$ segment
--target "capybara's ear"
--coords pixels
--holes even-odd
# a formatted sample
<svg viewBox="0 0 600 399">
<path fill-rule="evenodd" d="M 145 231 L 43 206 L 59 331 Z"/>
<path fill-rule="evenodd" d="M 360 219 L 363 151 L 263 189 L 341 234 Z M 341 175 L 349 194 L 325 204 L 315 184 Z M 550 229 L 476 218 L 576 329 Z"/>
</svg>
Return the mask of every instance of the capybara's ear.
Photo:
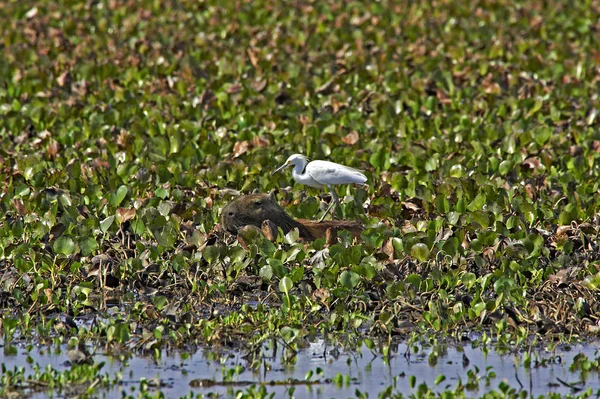
<svg viewBox="0 0 600 399">
<path fill-rule="evenodd" d="M 278 231 L 277 226 L 270 220 L 268 219 L 263 221 L 261 226 L 261 230 L 265 236 L 268 240 L 273 242 L 277 240 L 278 235 Z"/>
<path fill-rule="evenodd" d="M 260 190 L 257 188 L 255 188 L 252 192 L 252 194 L 260 194 Z"/>
<path fill-rule="evenodd" d="M 271 190 L 268 196 L 269 196 L 269 200 L 274 201 L 275 201 L 275 190 Z"/>
</svg>

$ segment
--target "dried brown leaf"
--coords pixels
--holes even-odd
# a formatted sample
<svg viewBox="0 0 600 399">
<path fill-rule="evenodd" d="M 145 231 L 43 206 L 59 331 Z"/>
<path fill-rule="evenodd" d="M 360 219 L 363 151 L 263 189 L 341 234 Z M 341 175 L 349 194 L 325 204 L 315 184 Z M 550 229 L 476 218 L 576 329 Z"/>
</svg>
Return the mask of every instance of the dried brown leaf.
<svg viewBox="0 0 600 399">
<path fill-rule="evenodd" d="M 310 117 L 306 115 L 302 114 L 303 115 L 299 115 L 299 122 L 304 126 L 308 125 L 310 122 Z"/>
<path fill-rule="evenodd" d="M 528 184 L 525 186 L 525 190 L 527 195 L 530 200 L 534 200 L 536 197 L 537 191 L 535 187 L 531 184 Z"/>
<path fill-rule="evenodd" d="M 346 144 L 349 145 L 353 145 L 357 143 L 359 139 L 359 135 L 357 131 L 353 130 L 353 131 L 346 135 L 347 136 L 342 137 L 342 141 Z"/>
<path fill-rule="evenodd" d="M 316 89 L 316 93 L 319 94 L 324 95 L 328 95 L 334 92 L 333 87 L 334 89 L 334 83 L 333 79 L 330 79 L 330 80 L 321 85 L 320 87 Z"/>
<path fill-rule="evenodd" d="M 496 248 L 492 246 L 493 247 L 488 247 L 483 250 L 482 255 L 485 260 L 490 261 L 494 260 L 496 251 Z"/>
<path fill-rule="evenodd" d="M 68 71 L 66 71 L 64 72 L 56 78 L 56 80 L 59 86 L 62 87 L 69 84 L 71 79 L 70 78 L 70 72 Z"/>
<path fill-rule="evenodd" d="M 448 96 L 443 90 L 438 88 L 436 92 L 436 96 L 440 104 L 448 105 L 452 103 L 451 99 Z"/>
<path fill-rule="evenodd" d="M 234 158 L 236 158 L 242 155 L 248 151 L 249 145 L 248 141 L 244 140 L 245 141 L 239 141 L 234 144 L 233 153 Z"/>
<path fill-rule="evenodd" d="M 409 201 L 403 201 L 402 204 L 403 207 L 411 211 L 417 212 L 417 211 L 421 210 L 421 207 L 414 203 Z"/>
<path fill-rule="evenodd" d="M 231 85 L 226 89 L 226 92 L 229 94 L 235 94 L 241 92 L 243 87 L 242 86 L 240 83 L 236 83 Z"/>
<path fill-rule="evenodd" d="M 214 94 L 211 90 L 207 89 L 205 90 L 204 90 L 200 96 L 200 104 L 205 106 L 205 110 L 215 98 Z"/>
<path fill-rule="evenodd" d="M 251 144 L 253 148 L 259 147 L 260 148 L 265 148 L 269 147 L 270 143 L 268 137 L 266 136 L 257 136 L 253 137 L 250 143 Z"/>
<path fill-rule="evenodd" d="M 541 168 L 543 168 L 543 166 L 539 157 L 530 157 L 523 161 L 523 165 L 527 167 L 532 170 L 537 170 Z"/>
<path fill-rule="evenodd" d="M 254 90 L 260 93 L 266 88 L 267 84 L 267 80 L 262 78 L 260 79 L 254 80 L 251 85 Z"/>
<path fill-rule="evenodd" d="M 249 48 L 248 47 L 247 51 L 250 61 L 254 68 L 258 68 L 258 58 L 255 51 L 253 49 Z"/>
<path fill-rule="evenodd" d="M 55 140 L 51 140 L 49 144 L 48 143 L 47 154 L 50 159 L 54 159 L 58 153 L 60 147 L 59 143 Z"/>
<path fill-rule="evenodd" d="M 122 223 L 135 217 L 136 213 L 136 209 L 134 208 L 130 208 L 130 209 L 119 207 L 117 210 L 117 214 L 120 219 Z"/>
<path fill-rule="evenodd" d="M 569 268 L 562 269 L 558 271 L 554 274 L 548 276 L 549 281 L 558 285 L 566 285 L 571 282 L 575 282 L 577 273 L 579 269 L 575 267 L 567 267 Z"/>
<path fill-rule="evenodd" d="M 572 229 L 571 225 L 564 225 L 558 227 L 556 233 L 557 238 L 561 237 L 565 237 L 571 234 L 568 233 L 571 233 Z"/>
<path fill-rule="evenodd" d="M 584 152 L 582 147 L 577 145 L 571 145 L 569 148 L 569 154 L 573 157 L 581 155 L 583 155 L 583 151 Z"/>
<path fill-rule="evenodd" d="M 315 300 L 325 301 L 326 300 L 331 296 L 329 291 L 327 289 L 323 288 L 319 288 L 315 290 L 314 290 L 312 294 L 312 299 Z"/>
<path fill-rule="evenodd" d="M 387 255 L 389 260 L 392 261 L 394 260 L 394 250 L 392 238 L 388 238 L 384 243 L 381 250 Z"/>
<path fill-rule="evenodd" d="M 492 74 L 488 74 L 482 83 L 482 87 L 484 88 L 484 92 L 487 94 L 499 94 L 501 93 L 501 89 L 498 83 L 494 81 L 493 82 L 493 78 Z"/>
<path fill-rule="evenodd" d="M 109 169 L 110 167 L 110 166 L 109 162 L 100 158 L 97 158 L 93 160 L 93 166 L 97 168 L 104 168 Z"/>
<path fill-rule="evenodd" d="M 24 206 L 22 199 L 18 198 L 19 199 L 13 199 L 13 205 L 14 205 L 16 209 L 18 214 L 21 216 L 25 215 L 27 212 L 27 211 Z"/>
<path fill-rule="evenodd" d="M 130 139 L 130 135 L 128 131 L 124 129 L 121 129 L 119 134 L 117 137 L 116 141 L 119 147 L 122 148 L 126 147 L 128 144 Z"/>
<path fill-rule="evenodd" d="M 539 27 L 543 22 L 543 20 L 542 16 L 538 15 L 535 15 L 530 21 L 530 27 L 534 28 L 535 29 Z"/>
<path fill-rule="evenodd" d="M 411 223 L 410 222 L 405 220 L 402 226 L 401 225 L 401 230 L 403 234 L 414 233 L 418 231 L 416 227 Z"/>
<path fill-rule="evenodd" d="M 346 103 L 340 101 L 334 98 L 331 100 L 331 104 L 332 110 L 334 115 L 338 113 L 340 109 L 343 109 L 347 107 Z"/>
</svg>

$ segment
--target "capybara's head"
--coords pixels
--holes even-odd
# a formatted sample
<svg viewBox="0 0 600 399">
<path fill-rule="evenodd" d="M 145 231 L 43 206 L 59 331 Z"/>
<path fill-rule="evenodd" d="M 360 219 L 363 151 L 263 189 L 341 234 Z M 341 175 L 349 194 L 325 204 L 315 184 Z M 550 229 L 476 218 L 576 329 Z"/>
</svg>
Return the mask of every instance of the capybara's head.
<svg viewBox="0 0 600 399">
<path fill-rule="evenodd" d="M 278 226 L 285 228 L 290 222 L 291 217 L 280 207 L 274 199 L 273 195 L 261 194 L 242 195 L 226 205 L 221 212 L 221 224 L 223 228 L 233 234 L 237 234 L 240 227 L 247 225 L 253 225 L 260 228 L 264 220 L 270 220 Z"/>
</svg>

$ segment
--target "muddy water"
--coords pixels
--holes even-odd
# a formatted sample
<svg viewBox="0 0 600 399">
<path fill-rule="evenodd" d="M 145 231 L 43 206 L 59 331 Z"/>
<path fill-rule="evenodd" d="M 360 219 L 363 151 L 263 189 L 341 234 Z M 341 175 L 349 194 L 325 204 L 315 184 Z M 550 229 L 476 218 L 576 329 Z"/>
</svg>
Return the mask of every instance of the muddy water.
<svg viewBox="0 0 600 399">
<path fill-rule="evenodd" d="M 122 378 L 120 384 L 99 393 L 99 397 L 121 397 L 123 392 L 136 397 L 142 379 L 156 379 L 162 387 L 150 390 L 160 390 L 169 398 L 192 394 L 218 393 L 226 397 L 234 397 L 238 391 L 247 391 L 252 383 L 264 383 L 268 393 L 275 393 L 275 397 L 288 397 L 291 385 L 272 385 L 293 379 L 304 381 L 307 372 L 313 371 L 312 381 L 319 380 L 323 383 L 310 385 L 300 384 L 294 385 L 293 397 L 301 398 L 355 397 L 357 390 L 375 397 L 390 386 L 393 392 L 408 395 L 416 391 L 409 386 L 410 376 L 416 376 L 417 384 L 425 383 L 437 392 L 455 388 L 460 381 L 466 385 L 470 374 L 479 376 L 479 383 L 465 393 L 474 398 L 490 390 L 498 389 L 500 383 L 504 382 L 517 391 L 522 390 L 535 396 L 552 392 L 575 394 L 578 388 L 600 390 L 600 378 L 598 373 L 569 372 L 569 367 L 577 354 L 582 353 L 593 361 L 599 344 L 575 345 L 551 352 L 541 349 L 530 351 L 534 360 L 530 369 L 523 368 L 523 353 L 501 355 L 492 350 L 486 354 L 481 349 L 470 346 L 422 347 L 415 353 L 405 344 L 396 345 L 388 361 L 364 347 L 360 351 L 344 352 L 340 347 L 328 345 L 322 340 L 316 340 L 306 348 L 300 351 L 292 364 L 282 364 L 282 357 L 290 353 L 266 344 L 261 356 L 262 365 L 258 373 L 246 370 L 232 377 L 230 385 L 218 385 L 228 371 L 239 365 L 246 368 L 249 362 L 235 351 L 221 351 L 217 354 L 202 348 L 185 359 L 179 355 L 164 355 L 158 364 L 150 358 L 134 357 L 125 363 L 97 354 L 93 357 L 96 362 L 107 362 L 101 372 L 115 376 L 121 372 Z M 61 354 L 53 354 L 35 349 L 28 353 L 41 368 L 50 365 L 61 372 L 68 368 L 66 350 Z M 31 367 L 25 360 L 28 354 L 23 347 L 16 356 L 3 356 L 2 361 L 9 370 L 17 366 L 25 366 L 29 374 Z M 435 379 L 444 374 L 445 380 L 436 386 Z M 31 396 L 35 398 L 47 398 L 48 392 Z M 201 380 L 205 387 L 198 387 Z M 338 372 L 343 378 L 335 378 Z M 316 375 L 320 368 L 323 374 Z"/>
</svg>

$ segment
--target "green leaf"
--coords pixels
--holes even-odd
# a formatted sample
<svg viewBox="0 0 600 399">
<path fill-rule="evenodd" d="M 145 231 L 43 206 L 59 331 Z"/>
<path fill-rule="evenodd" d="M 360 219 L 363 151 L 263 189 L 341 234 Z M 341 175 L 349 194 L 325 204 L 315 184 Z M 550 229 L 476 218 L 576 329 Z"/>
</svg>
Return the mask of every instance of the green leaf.
<svg viewBox="0 0 600 399">
<path fill-rule="evenodd" d="M 162 199 L 166 199 L 167 198 L 169 194 L 167 190 L 165 188 L 161 187 L 160 187 L 155 190 L 155 196 L 158 198 Z"/>
<path fill-rule="evenodd" d="M 83 239 L 79 241 L 79 243 L 81 250 L 82 255 L 84 256 L 88 256 L 93 253 L 93 252 L 99 248 L 99 246 L 95 238 L 93 237 L 88 237 Z"/>
<path fill-rule="evenodd" d="M 553 129 L 549 127 L 541 127 L 536 129 L 535 129 L 533 133 L 535 142 L 539 145 L 543 145 L 544 144 L 549 140 L 553 133 Z"/>
<path fill-rule="evenodd" d="M 422 262 L 426 261 L 428 259 L 430 250 L 429 252 L 427 245 L 426 245 L 422 243 L 416 243 L 418 244 L 414 244 L 411 248 L 411 256 Z"/>
<path fill-rule="evenodd" d="M 542 108 L 543 102 L 540 100 L 536 100 L 533 106 L 525 117 L 529 118 L 532 116 Z"/>
<path fill-rule="evenodd" d="M 130 338 L 130 334 L 129 325 L 125 323 L 120 323 L 110 327 L 114 327 L 113 339 L 118 342 L 122 344 L 124 344 L 128 342 Z M 107 336 L 108 338 L 108 334 L 107 332 Z"/>
<path fill-rule="evenodd" d="M 415 289 L 419 289 L 422 280 L 421 276 L 415 273 L 411 273 L 406 279 L 407 282 L 412 285 Z"/>
<path fill-rule="evenodd" d="M 113 223 L 115 219 L 115 217 L 114 215 L 106 218 L 100 222 L 100 228 L 103 233 L 106 233 Z"/>
<path fill-rule="evenodd" d="M 111 197 L 111 205 L 114 207 L 118 207 L 122 202 L 126 196 L 128 192 L 128 187 L 124 185 L 121 185 L 117 190 Z"/>
<path fill-rule="evenodd" d="M 482 229 L 486 229 L 489 226 L 490 220 L 489 216 L 488 218 L 488 213 L 484 211 L 477 211 L 472 213 L 473 220 L 478 223 L 481 227 Z"/>
<path fill-rule="evenodd" d="M 435 200 L 436 210 L 441 213 L 446 213 L 450 211 L 450 205 L 448 200 L 445 196 L 438 195 Z"/>
<path fill-rule="evenodd" d="M 62 236 L 56 240 L 53 246 L 54 251 L 57 253 L 67 255 L 71 255 L 77 252 L 78 248 L 72 238 L 64 236 Z"/>
<path fill-rule="evenodd" d="M 386 296 L 390 299 L 395 299 L 400 297 L 400 296 L 404 294 L 404 283 L 402 282 L 393 282 L 389 284 L 388 285 L 386 289 Z"/>
<path fill-rule="evenodd" d="M 292 280 L 295 283 L 300 282 L 304 277 L 304 267 L 298 267 L 291 270 L 289 276 Z"/>
<path fill-rule="evenodd" d="M 157 207 L 157 209 L 162 216 L 167 217 L 170 215 L 172 209 L 172 205 L 170 202 L 166 201 L 162 201 Z"/>
<path fill-rule="evenodd" d="M 454 164 L 450 169 L 450 176 L 452 177 L 459 178 L 463 176 L 464 174 L 464 170 L 463 166 L 459 164 Z"/>
<path fill-rule="evenodd" d="M 170 226 L 166 226 L 153 232 L 158 244 L 166 248 L 172 248 L 176 242 L 177 236 L 177 231 Z"/>
<path fill-rule="evenodd" d="M 499 166 L 499 171 L 502 176 L 504 176 L 513 170 L 513 163 L 510 161 L 505 160 L 501 162 Z"/>
<path fill-rule="evenodd" d="M 360 276 L 356 273 L 349 271 L 343 271 L 339 277 L 339 282 L 346 288 L 351 289 L 356 287 L 360 281 Z"/>
<path fill-rule="evenodd" d="M 285 276 L 280 280 L 279 285 L 279 290 L 287 294 L 291 289 L 293 286 L 293 282 L 290 277 L 286 276 Z"/>
<path fill-rule="evenodd" d="M 259 272 L 259 276 L 268 281 L 272 279 L 273 273 L 272 267 L 270 265 L 266 265 L 262 267 Z"/>
<path fill-rule="evenodd" d="M 299 330 L 297 329 L 286 326 L 285 326 L 280 329 L 280 334 L 283 340 L 287 343 L 291 343 L 297 338 L 299 334 Z"/>
<path fill-rule="evenodd" d="M 360 276 L 368 280 L 370 280 L 374 278 L 377 274 L 377 270 L 375 268 L 372 264 L 361 263 L 360 265 L 352 267 L 352 271 L 356 273 Z"/>
<path fill-rule="evenodd" d="M 370 160 L 371 165 L 378 169 L 382 169 L 385 170 L 389 169 L 390 165 L 390 155 L 389 148 L 381 147 L 380 149 L 371 155 Z"/>
<path fill-rule="evenodd" d="M 168 301 L 166 297 L 164 296 L 154 296 L 152 300 L 153 304 L 155 305 L 158 310 L 162 310 L 168 303 Z"/>
<path fill-rule="evenodd" d="M 238 246 L 234 247 L 231 247 L 228 254 L 230 258 L 230 259 L 233 264 L 242 262 L 246 256 L 246 251 L 242 248 Z"/>
<path fill-rule="evenodd" d="M 475 283 L 477 278 L 475 274 L 471 272 L 466 272 L 461 276 L 461 280 L 467 289 L 470 289 Z"/>
<path fill-rule="evenodd" d="M 288 274 L 288 271 L 286 267 L 284 267 L 283 262 L 279 259 L 273 258 L 269 258 L 267 259 L 267 263 L 272 269 L 272 273 L 276 276 L 280 278 L 282 278 Z"/>
<path fill-rule="evenodd" d="M 202 257 L 206 260 L 208 264 L 212 264 L 217 260 L 219 259 L 219 249 L 217 246 L 209 245 L 210 246 L 206 246 L 202 252 Z"/>
<path fill-rule="evenodd" d="M 141 235 L 145 233 L 146 231 L 146 227 L 142 220 L 139 218 L 135 218 L 131 223 L 131 227 L 134 233 L 134 234 Z"/>
<path fill-rule="evenodd" d="M 457 212 L 448 212 L 446 215 L 446 217 L 450 225 L 456 225 L 458 222 L 460 218 L 461 213 Z"/>
<path fill-rule="evenodd" d="M 299 237 L 299 231 L 297 228 L 293 228 L 285 235 L 284 242 L 287 244 L 293 244 L 298 241 Z"/>
<path fill-rule="evenodd" d="M 486 203 L 487 198 L 485 193 L 479 193 L 475 198 L 467 207 L 468 210 L 472 212 L 479 210 L 481 210 Z"/>
<path fill-rule="evenodd" d="M 486 307 L 486 306 L 485 302 L 479 302 L 473 305 L 473 309 L 475 312 L 476 316 L 479 316 L 481 313 Z"/>
</svg>

